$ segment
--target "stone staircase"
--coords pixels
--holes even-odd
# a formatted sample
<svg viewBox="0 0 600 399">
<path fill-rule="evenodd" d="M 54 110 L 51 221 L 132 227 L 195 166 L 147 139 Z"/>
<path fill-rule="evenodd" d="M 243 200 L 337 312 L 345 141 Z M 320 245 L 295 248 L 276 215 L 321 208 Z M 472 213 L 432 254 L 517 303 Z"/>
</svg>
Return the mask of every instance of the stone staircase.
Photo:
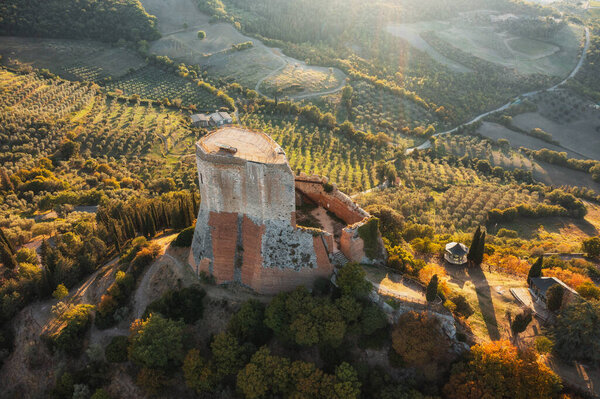
<svg viewBox="0 0 600 399">
<path fill-rule="evenodd" d="M 341 251 L 336 251 L 338 252 L 333 253 L 330 258 L 331 261 L 334 266 L 339 267 L 346 265 L 349 261 Z"/>
</svg>

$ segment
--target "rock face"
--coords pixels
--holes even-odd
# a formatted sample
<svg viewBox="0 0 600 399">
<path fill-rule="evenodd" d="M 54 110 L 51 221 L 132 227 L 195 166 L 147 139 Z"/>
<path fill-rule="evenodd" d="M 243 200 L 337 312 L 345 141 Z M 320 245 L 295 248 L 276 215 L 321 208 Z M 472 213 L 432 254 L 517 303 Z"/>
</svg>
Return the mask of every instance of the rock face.
<svg viewBox="0 0 600 399">
<path fill-rule="evenodd" d="M 281 148 L 266 134 L 228 126 L 218 130 L 202 138 L 196 145 L 196 154 L 201 200 L 190 257 L 190 264 L 198 274 L 203 271 L 213 276 L 217 283 L 238 282 L 262 293 L 273 293 L 294 288 L 299 285 L 312 286 L 313 281 L 320 276 L 328 277 L 334 270 L 328 258 L 334 243 L 330 234 L 320 230 L 297 228 L 295 221 L 295 188 L 294 177 Z"/>
</svg>

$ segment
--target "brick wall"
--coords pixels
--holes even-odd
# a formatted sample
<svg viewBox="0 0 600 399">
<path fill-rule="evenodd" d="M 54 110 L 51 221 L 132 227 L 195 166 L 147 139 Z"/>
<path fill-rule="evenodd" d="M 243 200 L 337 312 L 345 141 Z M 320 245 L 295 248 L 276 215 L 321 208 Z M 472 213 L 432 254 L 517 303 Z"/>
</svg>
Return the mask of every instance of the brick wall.
<svg viewBox="0 0 600 399">
<path fill-rule="evenodd" d="M 235 213 L 220 213 L 210 212 L 208 227 L 212 229 L 213 263 L 213 274 L 217 283 L 233 281 L 234 277 L 234 264 L 236 252 L 236 245 L 238 226 L 238 215 Z"/>
</svg>

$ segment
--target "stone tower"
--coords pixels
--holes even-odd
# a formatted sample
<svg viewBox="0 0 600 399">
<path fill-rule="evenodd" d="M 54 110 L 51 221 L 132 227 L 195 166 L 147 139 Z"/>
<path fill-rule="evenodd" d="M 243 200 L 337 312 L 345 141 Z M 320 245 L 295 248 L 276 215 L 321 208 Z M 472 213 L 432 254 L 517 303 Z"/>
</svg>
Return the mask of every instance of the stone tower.
<svg viewBox="0 0 600 399">
<path fill-rule="evenodd" d="M 318 276 L 328 277 L 334 270 L 328 258 L 333 246 L 332 235 L 326 232 L 297 227 L 295 221 L 295 181 L 284 152 L 277 143 L 264 133 L 235 127 L 226 127 L 217 130 L 200 139 L 196 145 L 196 154 L 201 202 L 189 262 L 198 274 L 203 271 L 213 276 L 218 283 L 237 282 L 263 293 L 273 293 L 290 289 L 303 284 L 309 287 Z"/>
</svg>

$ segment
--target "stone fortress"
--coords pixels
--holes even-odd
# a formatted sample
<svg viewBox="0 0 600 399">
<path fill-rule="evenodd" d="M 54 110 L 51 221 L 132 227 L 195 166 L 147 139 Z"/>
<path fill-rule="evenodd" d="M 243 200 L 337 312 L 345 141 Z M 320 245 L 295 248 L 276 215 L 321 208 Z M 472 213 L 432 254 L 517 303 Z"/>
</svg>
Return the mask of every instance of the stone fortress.
<svg viewBox="0 0 600 399">
<path fill-rule="evenodd" d="M 204 272 L 214 277 L 218 284 L 235 282 L 261 293 L 270 294 L 293 289 L 301 284 L 310 287 L 317 277 L 330 277 L 334 270 L 334 264 L 349 261 L 375 263 L 386 257 L 377 226 L 378 221 L 363 210 L 347 196 L 318 176 L 294 175 L 280 146 L 266 134 L 233 126 L 221 128 L 201 138 L 196 144 L 196 155 L 201 202 L 189 259 L 189 263 L 197 274 Z M 322 207 L 346 225 L 338 232 L 296 226 L 296 204 L 308 203 Z"/>
</svg>

